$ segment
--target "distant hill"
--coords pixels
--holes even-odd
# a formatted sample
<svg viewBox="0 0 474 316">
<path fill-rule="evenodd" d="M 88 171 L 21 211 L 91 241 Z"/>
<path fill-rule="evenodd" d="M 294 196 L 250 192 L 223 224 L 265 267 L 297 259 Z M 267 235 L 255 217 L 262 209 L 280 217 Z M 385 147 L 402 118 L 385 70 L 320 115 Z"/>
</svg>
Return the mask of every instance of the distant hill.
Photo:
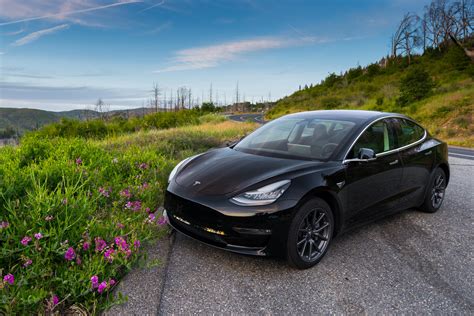
<svg viewBox="0 0 474 316">
<path fill-rule="evenodd" d="M 18 131 L 21 136 L 24 132 L 37 129 L 45 125 L 56 122 L 64 118 L 83 120 L 100 117 L 100 113 L 90 110 L 76 110 L 57 112 L 34 109 L 22 108 L 0 108 L 0 137 L 5 130 L 13 130 Z M 117 110 L 108 112 L 104 114 L 110 117 L 119 116 L 129 117 L 136 116 L 141 116 L 152 111 L 148 108 L 136 108 L 138 109 Z"/>
<path fill-rule="evenodd" d="M 423 55 L 412 56 L 410 64 L 406 57 L 390 58 L 384 58 L 379 62 L 363 67 L 357 67 L 340 74 L 331 74 L 318 84 L 301 87 L 298 91 L 278 101 L 266 114 L 266 119 L 271 119 L 294 112 L 323 109 L 353 109 L 372 110 L 401 113 L 408 115 L 421 122 L 430 132 L 454 145 L 474 147 L 474 126 L 473 121 L 474 99 L 474 65 L 464 54 L 460 48 L 454 45 L 439 49 L 427 49 Z"/>
</svg>

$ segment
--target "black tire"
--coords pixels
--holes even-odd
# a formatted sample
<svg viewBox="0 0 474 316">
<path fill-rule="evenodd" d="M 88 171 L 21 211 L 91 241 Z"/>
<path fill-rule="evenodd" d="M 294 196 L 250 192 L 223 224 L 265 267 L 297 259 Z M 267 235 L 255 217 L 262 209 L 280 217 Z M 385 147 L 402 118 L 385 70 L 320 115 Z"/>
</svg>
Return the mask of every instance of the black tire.
<svg viewBox="0 0 474 316">
<path fill-rule="evenodd" d="M 290 225 L 287 241 L 287 259 L 290 265 L 299 269 L 306 269 L 311 267 L 318 263 L 324 256 L 328 249 L 332 239 L 334 228 L 334 218 L 330 207 L 325 201 L 319 198 L 314 198 L 301 205 L 297 211 Z"/>
<path fill-rule="evenodd" d="M 428 213 L 434 213 L 439 210 L 444 200 L 446 185 L 447 187 L 447 177 L 445 173 L 441 168 L 437 168 L 433 173 L 429 186 L 427 189 L 425 199 L 423 203 L 420 208 L 421 211 Z"/>
</svg>

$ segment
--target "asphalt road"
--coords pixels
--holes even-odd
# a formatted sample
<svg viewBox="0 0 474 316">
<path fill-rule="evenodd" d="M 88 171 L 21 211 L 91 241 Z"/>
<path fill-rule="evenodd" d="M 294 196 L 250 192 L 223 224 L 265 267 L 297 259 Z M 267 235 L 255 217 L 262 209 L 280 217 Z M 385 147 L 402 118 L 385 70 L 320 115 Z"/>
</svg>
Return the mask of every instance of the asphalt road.
<svg viewBox="0 0 474 316">
<path fill-rule="evenodd" d="M 465 148 L 457 147 L 451 147 L 450 145 L 448 152 L 450 156 L 454 157 L 467 159 L 472 160 L 474 160 L 474 149 Z M 266 123 L 265 122 L 262 114 L 241 114 L 239 115 L 229 115 L 228 118 L 232 120 L 242 122 L 249 121 L 253 121 L 262 124 Z"/>
<path fill-rule="evenodd" d="M 159 314 L 209 314 L 213 313 L 278 314 L 294 314 L 363 313 L 374 314 L 401 313 L 470 314 L 474 313 L 474 195 L 474 161 L 450 157 L 452 176 L 442 208 L 435 215 L 409 210 L 340 236 L 335 239 L 325 258 L 315 267 L 302 271 L 292 269 L 283 262 L 268 258 L 257 258 L 230 253 L 203 245 L 178 233 L 170 257 Z"/>
</svg>

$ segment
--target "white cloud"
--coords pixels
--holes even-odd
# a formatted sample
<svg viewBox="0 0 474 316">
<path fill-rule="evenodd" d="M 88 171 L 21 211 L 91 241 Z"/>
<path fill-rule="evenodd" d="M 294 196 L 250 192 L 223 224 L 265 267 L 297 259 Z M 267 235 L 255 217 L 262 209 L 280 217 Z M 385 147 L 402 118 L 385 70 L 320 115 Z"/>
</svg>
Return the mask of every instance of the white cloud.
<svg viewBox="0 0 474 316">
<path fill-rule="evenodd" d="M 200 69 L 215 67 L 224 62 L 234 60 L 240 55 L 247 53 L 290 46 L 297 42 L 288 39 L 276 38 L 268 37 L 270 38 L 261 38 L 237 41 L 202 47 L 191 48 L 178 51 L 172 61 L 172 65 L 156 71 L 156 73 Z"/>
<path fill-rule="evenodd" d="M 64 24 L 50 28 L 37 31 L 29 34 L 17 40 L 10 45 L 14 46 L 21 46 L 27 44 L 36 40 L 43 36 L 50 34 L 69 28 L 69 24 Z"/>
<path fill-rule="evenodd" d="M 292 39 L 286 38 L 272 37 L 256 38 L 252 39 L 229 42 L 215 45 L 185 49 L 176 52 L 171 65 L 167 67 L 154 71 L 155 73 L 202 69 L 215 67 L 224 62 L 231 61 L 246 53 L 287 47 L 308 44 L 320 44 L 330 42 L 325 38 L 304 35 Z"/>
<path fill-rule="evenodd" d="M 75 23 L 82 24 L 87 24 L 87 23 L 79 19 L 70 16 L 74 15 L 91 12 L 119 6 L 144 2 L 141 0 L 120 0 L 120 1 L 105 5 L 100 5 L 94 0 L 78 0 L 64 1 L 60 0 L 44 1 L 36 1 L 28 0 L 24 1 L 12 0 L 0 0 L 0 6 L 2 9 L 0 12 L 0 16 L 1 16 L 12 20 L 0 23 L 0 26 L 8 25 L 25 22 L 44 19 L 63 20 L 68 20 Z"/>
</svg>

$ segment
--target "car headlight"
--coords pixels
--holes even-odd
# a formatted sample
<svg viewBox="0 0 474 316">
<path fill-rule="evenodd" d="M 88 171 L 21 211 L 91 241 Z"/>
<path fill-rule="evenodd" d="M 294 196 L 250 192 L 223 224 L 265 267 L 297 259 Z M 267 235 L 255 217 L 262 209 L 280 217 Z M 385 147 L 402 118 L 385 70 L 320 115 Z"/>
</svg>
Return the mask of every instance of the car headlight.
<svg viewBox="0 0 474 316">
<path fill-rule="evenodd" d="M 170 183 L 176 175 L 179 169 L 198 156 L 200 155 L 194 155 L 196 156 L 189 157 L 183 160 L 176 165 L 171 172 L 168 179 L 168 183 Z"/>
<path fill-rule="evenodd" d="M 245 192 L 241 194 L 230 199 L 232 203 L 242 206 L 256 206 L 267 205 L 272 203 L 276 201 L 286 190 L 290 186 L 291 180 L 282 180 L 260 188 L 256 190 L 250 191 Z"/>
</svg>

